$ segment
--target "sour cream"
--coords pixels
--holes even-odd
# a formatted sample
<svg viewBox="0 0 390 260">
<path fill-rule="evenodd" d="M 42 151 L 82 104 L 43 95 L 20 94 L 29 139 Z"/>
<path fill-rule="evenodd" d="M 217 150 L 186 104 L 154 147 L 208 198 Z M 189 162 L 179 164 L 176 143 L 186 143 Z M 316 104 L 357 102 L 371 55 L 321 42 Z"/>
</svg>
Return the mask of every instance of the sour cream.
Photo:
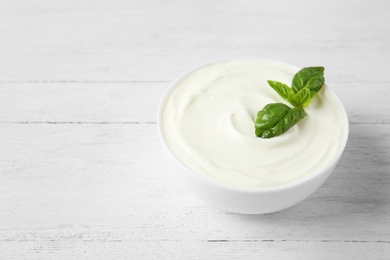
<svg viewBox="0 0 390 260">
<path fill-rule="evenodd" d="M 243 60 L 217 63 L 203 67 L 188 74 L 176 81 L 164 101 L 161 119 L 161 129 L 164 140 L 175 157 L 189 169 L 202 176 L 216 182 L 235 187 L 254 189 L 265 189 L 285 186 L 305 179 L 325 169 L 340 153 L 344 147 L 347 133 L 347 119 L 345 111 L 337 97 L 325 86 L 311 101 L 310 105 L 305 110 L 307 116 L 296 125 L 280 136 L 268 139 L 256 138 L 254 124 L 257 114 L 266 104 L 280 102 L 289 105 L 268 85 L 267 80 L 276 80 L 290 85 L 294 74 L 300 69 L 285 64 L 266 60 Z"/>
</svg>

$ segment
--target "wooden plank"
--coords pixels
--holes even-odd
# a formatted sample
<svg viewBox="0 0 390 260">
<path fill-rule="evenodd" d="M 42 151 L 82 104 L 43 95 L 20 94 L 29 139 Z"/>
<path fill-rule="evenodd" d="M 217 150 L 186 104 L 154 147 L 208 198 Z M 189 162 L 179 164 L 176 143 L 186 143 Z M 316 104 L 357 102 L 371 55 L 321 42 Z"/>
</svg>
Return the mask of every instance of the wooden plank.
<svg viewBox="0 0 390 260">
<path fill-rule="evenodd" d="M 165 82 L 161 83 L 147 82 L 130 82 L 126 83 L 46 83 L 0 84 L 0 121 L 7 122 L 114 122 L 156 122 L 156 118 L 158 105 L 163 93 L 170 83 Z"/>
<path fill-rule="evenodd" d="M 390 206 L 388 202 L 390 195 L 389 163 L 390 125 L 372 129 L 370 125 L 355 125 L 346 151 L 333 175 L 317 192 L 308 199 L 292 208 L 272 214 L 250 216 L 228 213 L 206 205 L 180 184 L 167 163 L 158 143 L 155 125 L 143 124 L 63 124 L 3 124 L 0 130 L 0 170 L 0 213 L 0 243 L 10 241 L 58 241 L 64 236 L 108 237 L 128 241 L 160 241 L 171 240 L 188 242 L 210 240 L 258 240 L 351 241 L 355 240 L 373 243 L 388 243 L 390 235 Z M 373 132 L 373 136 L 360 135 L 369 131 Z"/>
<path fill-rule="evenodd" d="M 57 80 L 99 80 L 103 81 L 124 80 L 172 80 L 183 72 L 205 63 L 229 59 L 246 57 L 250 58 L 259 57 L 271 58 L 300 66 L 323 65 L 328 69 L 334 80 L 365 81 L 369 80 L 388 81 L 386 61 L 390 60 L 389 33 L 390 25 L 387 21 L 387 2 L 378 0 L 356 4 L 352 1 L 331 0 L 325 5 L 320 5 L 306 1 L 303 9 L 293 1 L 289 2 L 268 1 L 261 3 L 254 1 L 224 3 L 205 1 L 186 3 L 179 1 L 172 1 L 168 3 L 144 1 L 123 1 L 114 4 L 104 1 L 84 2 L 72 1 L 51 3 L 47 1 L 36 1 L 32 3 L 26 1 L 2 1 L 0 9 L 0 34 L 4 40 L 0 41 L 0 81 Z"/>
<path fill-rule="evenodd" d="M 0 249 L 0 256 L 5 256 L 9 259 L 80 259 L 184 259 L 262 259 L 317 259 L 321 260 L 334 259 L 371 259 L 375 253 L 375 259 L 387 259 L 389 255 L 389 244 L 385 243 L 363 243 L 356 241 L 347 241 L 343 242 L 333 241 L 322 242 L 312 241 L 256 241 L 218 242 L 196 241 L 190 243 L 181 241 L 136 241 L 110 240 L 110 234 L 105 234 L 109 237 L 102 237 L 93 239 L 87 238 L 82 233 L 79 238 L 67 238 L 66 236 L 58 240 L 44 240 L 40 242 L 7 242 L 2 244 L 8 249 Z"/>
<path fill-rule="evenodd" d="M 130 82 L 116 83 L 112 82 L 58 83 L 49 82 L 43 83 L 6 83 L 0 84 L 0 122 L 66 122 L 70 123 L 85 122 L 104 122 L 108 123 L 129 122 L 156 122 L 157 109 L 163 94 L 172 82 Z M 386 102 L 390 94 L 390 88 L 385 84 L 374 82 L 329 82 L 329 87 L 333 89 L 342 100 L 346 108 L 351 124 L 362 123 L 390 123 L 388 112 L 390 108 L 390 102 Z M 376 88 L 373 92 L 371 87 Z"/>
</svg>

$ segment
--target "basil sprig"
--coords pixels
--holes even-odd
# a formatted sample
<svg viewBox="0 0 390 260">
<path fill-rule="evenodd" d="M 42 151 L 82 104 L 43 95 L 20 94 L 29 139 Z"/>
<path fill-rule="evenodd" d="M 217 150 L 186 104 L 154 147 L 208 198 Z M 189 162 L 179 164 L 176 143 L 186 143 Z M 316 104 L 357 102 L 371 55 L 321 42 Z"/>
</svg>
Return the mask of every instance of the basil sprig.
<svg viewBox="0 0 390 260">
<path fill-rule="evenodd" d="M 268 80 L 268 84 L 284 99 L 294 107 L 292 108 L 285 104 L 281 103 L 272 103 L 267 105 L 257 113 L 257 118 L 255 122 L 255 133 L 257 137 L 266 138 L 271 138 L 283 134 L 307 115 L 306 114 L 303 108 L 308 106 L 312 97 L 324 86 L 324 67 L 307 67 L 302 69 L 294 75 L 291 88 L 280 82 Z"/>
</svg>

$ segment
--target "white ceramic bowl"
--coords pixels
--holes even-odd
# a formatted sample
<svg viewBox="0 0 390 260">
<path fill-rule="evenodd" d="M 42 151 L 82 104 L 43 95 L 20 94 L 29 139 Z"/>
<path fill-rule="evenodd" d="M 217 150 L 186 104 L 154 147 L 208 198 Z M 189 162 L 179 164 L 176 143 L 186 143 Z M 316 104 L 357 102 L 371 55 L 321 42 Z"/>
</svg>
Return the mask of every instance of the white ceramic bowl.
<svg viewBox="0 0 390 260">
<path fill-rule="evenodd" d="M 224 210 L 237 213 L 248 214 L 262 214 L 274 212 L 282 210 L 292 206 L 302 201 L 308 197 L 322 185 L 333 171 L 337 164 L 344 150 L 348 137 L 349 125 L 345 109 L 341 102 L 333 92 L 332 93 L 340 104 L 346 119 L 345 124 L 346 134 L 341 142 L 342 144 L 340 149 L 328 165 L 326 169 L 313 175 L 309 178 L 281 187 L 262 189 L 250 189 L 228 186 L 205 177 L 191 170 L 184 164 L 173 154 L 166 141 L 162 129 L 162 114 L 167 97 L 178 82 L 183 78 L 200 68 L 198 68 L 183 75 L 168 88 L 161 100 L 158 111 L 158 131 L 162 144 L 163 149 L 171 163 L 173 170 L 178 176 L 198 197 L 212 205 Z"/>
</svg>

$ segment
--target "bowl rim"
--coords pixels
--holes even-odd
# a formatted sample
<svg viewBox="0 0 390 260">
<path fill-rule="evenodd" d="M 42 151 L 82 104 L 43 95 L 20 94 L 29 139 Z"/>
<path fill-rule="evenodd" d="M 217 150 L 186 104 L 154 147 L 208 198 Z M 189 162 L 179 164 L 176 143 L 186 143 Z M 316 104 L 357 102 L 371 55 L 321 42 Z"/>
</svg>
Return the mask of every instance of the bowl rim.
<svg viewBox="0 0 390 260">
<path fill-rule="evenodd" d="M 341 108 L 344 118 L 346 119 L 344 123 L 345 134 L 341 145 L 337 153 L 333 156 L 332 160 L 328 163 L 327 167 L 312 174 L 305 178 L 282 185 L 268 188 L 259 188 L 237 187 L 223 183 L 217 181 L 206 177 L 201 174 L 196 172 L 189 168 L 176 156 L 167 143 L 162 130 L 162 117 L 165 104 L 170 94 L 176 86 L 181 81 L 193 73 L 204 68 L 221 63 L 236 61 L 250 61 L 255 62 L 257 61 L 274 63 L 285 66 L 297 71 L 301 69 L 301 68 L 290 64 L 271 59 L 257 58 L 233 59 L 216 61 L 203 64 L 185 72 L 175 79 L 164 92 L 159 103 L 157 113 L 157 130 L 160 141 L 165 150 L 169 152 L 170 158 L 174 160 L 174 162 L 185 170 L 194 177 L 203 182 L 221 189 L 248 194 L 260 194 L 280 192 L 296 188 L 328 172 L 332 167 L 336 166 L 344 151 L 349 137 L 349 121 L 347 112 L 344 105 L 334 91 L 326 84 L 324 85 L 334 98 L 335 100 Z"/>
</svg>

